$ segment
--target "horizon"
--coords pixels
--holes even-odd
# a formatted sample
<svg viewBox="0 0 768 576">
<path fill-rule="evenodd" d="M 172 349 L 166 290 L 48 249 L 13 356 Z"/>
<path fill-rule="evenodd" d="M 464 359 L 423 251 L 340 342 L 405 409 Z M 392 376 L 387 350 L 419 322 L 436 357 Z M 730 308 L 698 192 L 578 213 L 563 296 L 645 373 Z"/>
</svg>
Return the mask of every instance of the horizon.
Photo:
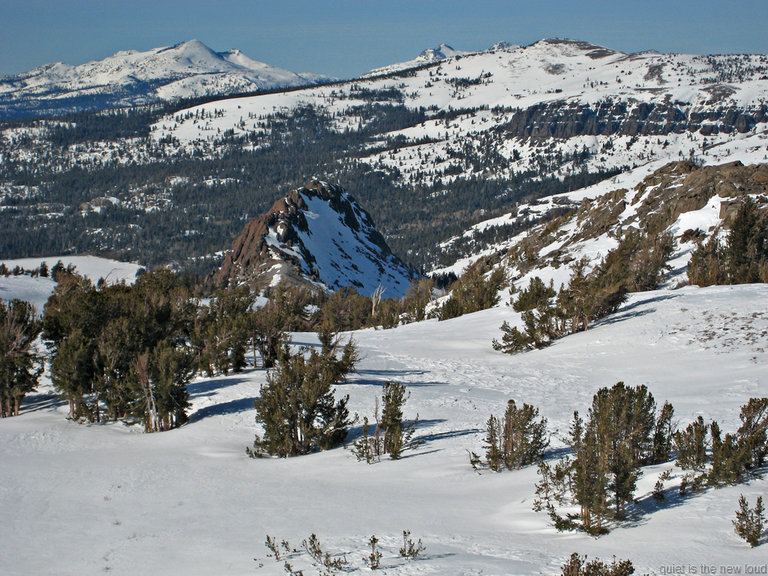
<svg viewBox="0 0 768 576">
<path fill-rule="evenodd" d="M 353 78 L 378 67 L 413 59 L 426 49 L 445 43 L 459 51 L 480 51 L 502 41 L 524 46 L 545 38 L 572 38 L 630 53 L 654 50 L 663 53 L 716 54 L 768 53 L 768 42 L 761 26 L 768 18 L 768 4 L 762 0 L 739 0 L 727 3 L 708 0 L 671 3 L 653 0 L 633 4 L 594 0 L 578 4 L 565 0 L 506 2 L 485 1 L 468 4 L 455 0 L 406 2 L 402 0 L 362 2 L 354 0 L 320 3 L 307 0 L 250 3 L 242 0 L 227 0 L 214 4 L 204 0 L 152 2 L 140 0 L 129 5 L 115 1 L 82 0 L 75 5 L 49 0 L 32 0 L 22 3 L 0 0 L 0 11 L 5 15 L 0 26 L 0 76 L 12 76 L 56 61 L 74 66 L 102 59 L 124 50 L 146 51 L 197 39 L 216 52 L 238 49 L 252 59 L 299 73 L 316 73 L 341 78 Z"/>
</svg>

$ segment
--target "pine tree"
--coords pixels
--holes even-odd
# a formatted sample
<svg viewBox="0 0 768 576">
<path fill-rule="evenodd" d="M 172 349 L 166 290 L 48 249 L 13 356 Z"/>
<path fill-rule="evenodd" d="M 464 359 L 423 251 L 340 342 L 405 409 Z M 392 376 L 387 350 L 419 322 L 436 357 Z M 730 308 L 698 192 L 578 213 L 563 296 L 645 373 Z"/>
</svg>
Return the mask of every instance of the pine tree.
<svg viewBox="0 0 768 576">
<path fill-rule="evenodd" d="M 675 450 L 677 454 L 676 462 L 681 469 L 702 472 L 707 462 L 707 427 L 704 423 L 703 419 L 700 415 L 696 421 L 689 424 L 685 429 L 678 431 L 673 435 Z"/>
<path fill-rule="evenodd" d="M 248 448 L 248 453 L 254 457 L 266 454 L 283 457 L 306 454 L 312 451 L 332 448 L 340 444 L 344 439 L 351 421 L 347 407 L 348 396 L 336 401 L 333 385 L 340 381 L 352 367 L 349 359 L 355 354 L 351 351 L 354 346 L 348 343 L 347 361 L 337 359 L 332 355 L 323 355 L 311 350 L 308 357 L 301 351 L 295 355 L 291 353 L 287 344 L 283 344 L 279 353 L 276 367 L 268 373 L 266 384 L 261 387 L 260 397 L 255 400 L 256 419 L 264 429 L 263 435 L 255 440 L 253 449 Z"/>
<path fill-rule="evenodd" d="M 503 455 L 504 463 L 508 469 L 518 469 L 542 460 L 546 449 L 550 443 L 547 435 L 547 420 L 543 418 L 539 419 L 539 409 L 525 403 L 522 408 L 518 408 L 514 400 L 509 400 L 504 419 L 503 442 Z"/>
<path fill-rule="evenodd" d="M 391 459 L 399 459 L 403 451 L 411 446 L 412 437 L 414 433 L 418 418 L 413 423 L 406 425 L 403 420 L 403 408 L 409 396 L 404 385 L 398 383 L 388 382 L 383 387 L 382 404 L 381 431 L 384 437 L 384 451 L 389 454 Z"/>
<path fill-rule="evenodd" d="M 500 471 L 504 462 L 503 455 L 503 451 L 501 446 L 502 440 L 502 434 L 501 425 L 498 419 L 492 414 L 488 420 L 486 426 L 485 450 L 486 462 L 489 468 L 494 471 Z"/>
<path fill-rule="evenodd" d="M 656 422 L 653 443 L 653 463 L 657 464 L 668 461 L 671 457 L 674 431 L 673 419 L 674 413 L 674 408 L 669 402 L 665 402 Z"/>
<path fill-rule="evenodd" d="M 748 454 L 747 468 L 756 468 L 762 466 L 768 454 L 768 398 L 751 398 L 746 405 L 741 407 L 740 418 L 742 423 L 738 431 L 739 441 L 744 447 Z"/>
<path fill-rule="evenodd" d="M 13 300 L 7 304 L 0 300 L 0 417 L 17 416 L 24 397 L 36 388 L 39 376 L 42 372 L 42 364 L 33 348 L 34 342 L 42 328 L 32 305 L 20 300 Z"/>
<path fill-rule="evenodd" d="M 745 444 L 739 441 L 738 437 L 733 434 L 727 434 L 722 439 L 719 424 L 713 421 L 710 425 L 710 431 L 712 451 L 712 462 L 711 467 L 706 476 L 707 482 L 711 485 L 733 484 L 739 482 L 746 472 L 750 454 Z"/>
<path fill-rule="evenodd" d="M 732 521 L 736 534 L 749 543 L 751 547 L 756 547 L 760 542 L 763 533 L 765 522 L 765 517 L 762 496 L 758 496 L 756 503 L 754 508 L 750 508 L 746 499 L 742 493 L 739 499 L 739 508 L 736 512 L 736 519 Z"/>
</svg>

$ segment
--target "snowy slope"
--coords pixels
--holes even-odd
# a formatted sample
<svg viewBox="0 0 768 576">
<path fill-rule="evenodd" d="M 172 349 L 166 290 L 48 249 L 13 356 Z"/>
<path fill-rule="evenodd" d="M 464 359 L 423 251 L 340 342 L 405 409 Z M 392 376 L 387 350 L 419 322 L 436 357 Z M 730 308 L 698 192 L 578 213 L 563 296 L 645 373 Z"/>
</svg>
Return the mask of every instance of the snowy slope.
<svg viewBox="0 0 768 576">
<path fill-rule="evenodd" d="M 105 258 L 90 256 L 63 256 L 59 257 L 49 257 L 0 260 L 0 264 L 4 264 L 10 271 L 18 266 L 27 271 L 38 269 L 43 261 L 50 269 L 60 261 L 65 267 L 74 266 L 75 272 L 89 279 L 95 284 L 102 278 L 109 284 L 123 283 L 131 284 L 135 281 L 137 273 L 145 268 L 135 263 L 121 262 Z M 33 277 L 27 274 L 16 276 L 0 276 L 0 299 L 7 301 L 19 299 L 31 302 L 40 313 L 44 306 L 54 289 L 56 284 L 51 277 Z"/>
<path fill-rule="evenodd" d="M 509 258 L 502 259 L 517 287 L 525 287 L 533 276 L 539 276 L 547 282 L 552 280 L 557 287 L 570 281 L 571 268 L 563 263 L 587 259 L 593 267 L 618 243 L 617 239 L 627 228 L 646 229 L 648 215 L 672 209 L 675 199 L 675 189 L 688 194 L 689 188 L 685 187 L 688 165 L 683 163 L 677 168 L 663 160 L 655 160 L 594 185 L 568 193 L 558 194 L 530 203 L 522 203 L 514 212 L 481 222 L 442 243 L 441 249 L 448 250 L 459 241 L 475 247 L 471 255 L 458 260 L 451 266 L 439 268 L 434 272 L 460 274 L 468 265 L 482 256 L 504 254 L 537 235 L 550 238 L 547 214 L 565 208 L 575 211 L 570 217 L 560 221 L 549 242 L 540 243 L 536 253 L 539 263 L 522 272 L 520 266 Z M 719 183 L 708 181 L 700 183 L 700 194 L 712 196 L 702 207 L 684 209 L 665 229 L 675 240 L 675 249 L 668 263 L 670 270 L 667 280 L 668 286 L 687 281 L 687 263 L 698 242 L 692 238 L 684 240 L 685 231 L 698 230 L 700 237 L 706 239 L 723 225 L 723 209 L 741 197 L 740 182 L 730 180 L 739 170 L 730 171 L 727 166 L 737 164 L 756 167 L 756 187 L 761 193 L 754 192 L 750 195 L 761 207 L 768 199 L 763 182 L 768 176 L 764 156 L 768 148 L 768 130 L 709 149 L 702 167 L 722 172 L 722 180 L 732 184 L 718 189 Z M 481 246 L 474 241 L 479 234 L 493 228 L 541 220 L 545 222 L 498 243 Z M 616 211 L 614 216 L 603 222 L 605 229 L 597 235 L 585 213 L 601 209 Z M 648 184 L 654 177 L 663 179 L 669 175 L 665 183 Z M 668 191 L 663 201 L 656 197 L 664 188 Z M 705 172 L 692 169 L 700 175 Z"/>
<path fill-rule="evenodd" d="M 192 40 L 169 47 L 156 48 L 148 51 L 121 51 L 105 59 L 74 66 L 61 63 L 49 64 L 19 75 L 0 77 L 0 112 L 9 115 L 16 109 L 67 110 L 67 106 L 96 108 L 211 95 L 223 95 L 260 89 L 289 87 L 315 83 L 318 78 L 308 79 L 295 73 L 253 60 L 238 50 L 216 53 L 198 40 Z M 87 106 L 89 97 L 94 102 Z"/>
<path fill-rule="evenodd" d="M 711 146 L 741 139 L 754 130 L 765 130 L 768 95 L 768 54 L 704 56 L 654 53 L 628 54 L 578 41 L 550 39 L 523 47 L 500 44 L 486 51 L 450 56 L 438 61 L 437 65 L 383 77 L 360 78 L 350 82 L 280 94 L 258 96 L 206 104 L 158 121 L 153 134 L 156 139 L 178 138 L 181 150 L 205 149 L 204 143 L 215 141 L 221 133 L 258 136 L 268 130 L 268 117 L 308 106 L 333 118 L 337 130 L 358 130 L 361 126 L 356 107 L 372 101 L 391 106 L 393 92 L 408 109 L 424 109 L 431 118 L 414 126 L 380 135 L 364 160 L 376 168 L 397 169 L 403 184 L 448 182 L 456 178 L 482 177 L 490 179 L 547 167 L 560 177 L 582 170 L 611 169 L 641 165 L 650 159 L 706 157 Z M 473 154 L 487 158 L 496 155 L 505 162 L 472 164 L 462 160 Z M 387 139 L 405 139 L 398 148 L 384 145 Z M 210 119 L 205 122 L 190 121 L 199 115 Z"/>
<path fill-rule="evenodd" d="M 366 542 L 373 533 L 380 539 L 384 575 L 459 575 L 554 574 L 573 551 L 608 560 L 613 556 L 632 559 L 638 574 L 668 574 L 682 566 L 762 567 L 768 560 L 764 545 L 752 550 L 734 534 L 731 522 L 741 492 L 752 501 L 768 489 L 765 478 L 680 499 L 670 490 L 668 505 L 657 505 L 649 495 L 658 474 L 670 464 L 646 470 L 638 485 L 636 515 L 625 525 L 600 538 L 554 531 L 545 515 L 531 511 L 536 470 L 476 474 L 469 464 L 466 450 L 481 450 L 484 425 L 490 413 L 500 414 L 509 398 L 538 405 L 554 431 L 553 458 L 574 410 L 586 411 L 596 390 L 621 380 L 631 385 L 646 384 L 658 402 L 671 401 L 680 426 L 700 416 L 718 420 L 725 432 L 737 428 L 739 407 L 750 397 L 768 395 L 766 375 L 768 320 L 764 306 L 768 289 L 762 285 L 664 291 L 633 295 L 621 311 L 590 330 L 559 341 L 549 348 L 514 357 L 494 352 L 489 345 L 503 320 L 516 318 L 510 307 L 500 307 L 445 322 L 429 321 L 388 330 L 367 330 L 354 334 L 363 354 L 358 371 L 337 392 L 350 395 L 351 410 L 370 417 L 384 381 L 403 381 L 411 392 L 404 415 L 421 418 L 417 434 L 426 443 L 402 460 L 365 465 L 344 449 L 284 460 L 249 460 L 244 451 L 257 431 L 252 404 L 266 375 L 261 371 L 195 381 L 190 388 L 193 405 L 190 424 L 173 431 L 148 436 L 121 424 L 83 426 L 65 420 L 66 408 L 43 391 L 31 397 L 19 417 L 0 420 L 0 534 L 4 551 L 0 556 L 0 573 L 10 576 L 33 574 L 284 574 L 283 565 L 267 557 L 266 534 L 297 546 L 313 532 L 330 553 L 346 553 L 349 574 L 369 574 L 362 560 L 370 551 Z M 397 557 L 405 528 L 427 546 L 422 558 L 408 562 Z M 299 556 L 289 561 L 307 574 L 317 573 Z M 313 343 L 315 336 L 296 334 L 295 343 Z M 679 483 L 679 473 L 667 485 Z"/>
</svg>

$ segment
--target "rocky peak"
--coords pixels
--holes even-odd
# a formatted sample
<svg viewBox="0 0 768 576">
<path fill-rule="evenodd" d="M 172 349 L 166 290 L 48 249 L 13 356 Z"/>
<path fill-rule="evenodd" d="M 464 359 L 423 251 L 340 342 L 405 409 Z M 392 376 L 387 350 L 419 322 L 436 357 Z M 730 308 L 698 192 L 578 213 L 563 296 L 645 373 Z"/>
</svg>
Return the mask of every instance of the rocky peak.
<svg viewBox="0 0 768 576">
<path fill-rule="evenodd" d="M 276 202 L 270 210 L 247 223 L 243 231 L 227 254 L 216 278 L 218 285 L 246 283 L 259 290 L 283 280 L 299 284 L 310 283 L 332 291 L 345 286 L 353 286 L 362 294 L 369 295 L 380 285 L 384 287 L 388 296 L 404 295 L 413 274 L 389 249 L 383 237 L 375 228 L 372 217 L 340 186 L 313 178 L 302 187 L 291 191 Z"/>
</svg>

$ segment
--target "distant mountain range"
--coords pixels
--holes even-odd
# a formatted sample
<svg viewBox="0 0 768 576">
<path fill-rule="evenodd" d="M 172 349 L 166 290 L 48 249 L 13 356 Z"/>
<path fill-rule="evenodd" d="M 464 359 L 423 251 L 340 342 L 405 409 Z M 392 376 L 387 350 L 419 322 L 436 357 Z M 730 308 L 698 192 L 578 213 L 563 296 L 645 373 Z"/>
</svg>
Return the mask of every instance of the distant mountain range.
<svg viewBox="0 0 768 576">
<path fill-rule="evenodd" d="M 215 52 L 198 40 L 191 40 L 169 47 L 162 47 L 143 52 L 134 50 L 121 51 L 105 59 L 74 66 L 61 63 L 48 64 L 18 75 L 0 77 L 0 118 L 36 115 L 52 115 L 83 110 L 135 105 L 186 98 L 192 98 L 252 92 L 260 90 L 302 86 L 329 80 L 326 76 L 311 73 L 299 74 L 251 59 L 239 50 Z"/>
<path fill-rule="evenodd" d="M 583 41 L 549 38 L 524 47 L 500 43 L 488 49 L 464 53 L 442 44 L 409 61 L 370 71 L 366 77 L 233 98 L 211 98 L 204 103 L 136 109 L 119 114 L 82 114 L 74 122 L 57 119 L 12 123 L 0 131 L 0 230 L 0 257 L 91 253 L 117 255 L 151 266 L 165 265 L 208 272 L 219 263 L 245 225 L 313 177 L 344 186 L 371 215 L 393 253 L 420 271 L 461 270 L 453 265 L 499 249 L 536 223 L 575 208 L 593 184 L 642 173 L 642 178 L 600 193 L 633 188 L 644 178 L 671 162 L 708 167 L 738 161 L 748 165 L 768 163 L 768 55 L 629 54 Z M 193 42 L 153 53 L 124 53 L 136 78 L 166 77 L 216 62 L 253 69 L 257 66 L 237 53 L 216 54 Z M 343 257 L 324 269 L 317 255 L 325 255 L 331 243 L 283 243 L 296 262 L 280 274 L 308 277 L 331 288 L 365 282 L 351 274 L 333 276 L 346 263 Z M 151 97 L 189 94 L 180 89 L 202 80 L 191 76 L 157 88 Z M 229 279 L 251 281 L 255 270 L 231 255 Z M 96 85 L 102 69 L 92 62 L 89 79 L 71 80 L 71 86 Z M 270 261 L 281 243 L 264 244 L 264 236 L 252 236 Z"/>
</svg>

